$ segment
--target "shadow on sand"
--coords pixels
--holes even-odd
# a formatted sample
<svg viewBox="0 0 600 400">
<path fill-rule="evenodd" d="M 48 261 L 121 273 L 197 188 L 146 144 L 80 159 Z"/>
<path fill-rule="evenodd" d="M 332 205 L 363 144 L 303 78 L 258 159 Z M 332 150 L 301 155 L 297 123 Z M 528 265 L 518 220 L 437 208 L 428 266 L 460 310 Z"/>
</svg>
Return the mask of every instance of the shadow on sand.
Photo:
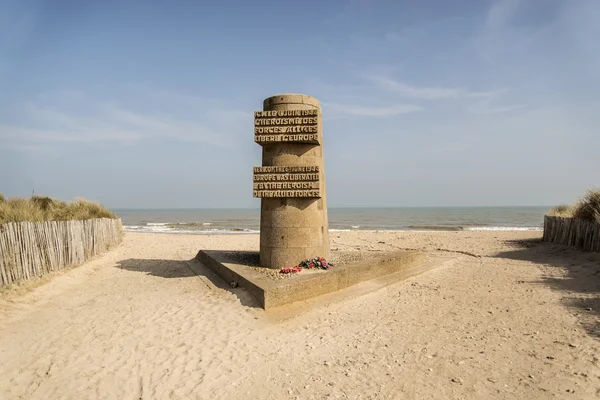
<svg viewBox="0 0 600 400">
<path fill-rule="evenodd" d="M 233 288 L 227 283 L 196 259 L 184 260 L 152 259 L 128 259 L 122 261 L 117 264 L 119 268 L 130 271 L 139 272 L 158 277 L 165 278 L 180 278 L 201 279 L 212 291 L 216 288 L 228 291 L 238 297 L 242 305 L 254 308 L 261 308 L 257 300 L 249 293 L 241 287 L 237 287 Z"/>
<path fill-rule="evenodd" d="M 547 285 L 558 291 L 565 292 L 563 300 L 566 305 L 574 311 L 583 326 L 591 336 L 600 337 L 600 253 L 585 252 L 569 247 L 543 242 L 539 239 L 520 240 L 508 241 L 506 242 L 517 249 L 496 254 L 496 257 L 517 260 L 521 260 L 541 264 L 544 275 L 539 283 Z M 553 273 L 550 268 L 561 268 L 566 270 L 566 275 L 559 273 Z"/>
</svg>

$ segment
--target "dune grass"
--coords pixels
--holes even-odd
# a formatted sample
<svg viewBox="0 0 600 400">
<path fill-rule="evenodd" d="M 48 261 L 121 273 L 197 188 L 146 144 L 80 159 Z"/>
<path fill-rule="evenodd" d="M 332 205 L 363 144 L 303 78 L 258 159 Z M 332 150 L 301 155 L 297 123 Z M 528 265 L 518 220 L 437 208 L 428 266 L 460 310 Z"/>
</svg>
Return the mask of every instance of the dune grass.
<svg viewBox="0 0 600 400">
<path fill-rule="evenodd" d="M 589 190 L 586 194 L 577 204 L 573 212 L 573 217 L 586 220 L 594 220 L 600 223 L 600 189 L 593 190 Z"/>
<path fill-rule="evenodd" d="M 560 205 L 549 210 L 547 215 L 551 216 L 575 218 L 592 221 L 600 222 L 600 189 L 591 189 L 574 205 Z"/>
<path fill-rule="evenodd" d="M 573 217 L 573 214 L 574 206 L 566 204 L 564 204 L 554 207 L 548 211 L 547 215 L 549 216 L 564 217 Z"/>
<path fill-rule="evenodd" d="M 76 201 L 68 203 L 63 201 L 56 200 L 45 196 L 33 196 L 29 199 L 21 198 L 12 198 L 6 199 L 0 193 L 0 223 L 17 222 L 29 221 L 30 222 L 49 221 L 84 220 L 96 218 L 109 218 L 116 219 L 117 216 L 100 204 L 83 199 L 76 199 Z"/>
</svg>

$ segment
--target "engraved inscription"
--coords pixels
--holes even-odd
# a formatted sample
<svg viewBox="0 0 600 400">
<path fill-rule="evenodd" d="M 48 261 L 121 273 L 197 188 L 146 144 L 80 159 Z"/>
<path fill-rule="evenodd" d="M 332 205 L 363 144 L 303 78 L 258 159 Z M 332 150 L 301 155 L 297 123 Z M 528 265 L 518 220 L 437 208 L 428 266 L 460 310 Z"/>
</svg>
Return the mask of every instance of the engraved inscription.
<svg viewBox="0 0 600 400">
<path fill-rule="evenodd" d="M 320 192 L 316 190 L 310 191 L 280 191 L 254 190 L 254 197 L 263 198 L 268 197 L 272 198 L 276 197 L 281 198 L 304 197 L 311 197 L 316 198 L 321 197 Z"/>
<path fill-rule="evenodd" d="M 316 181 L 320 178 L 318 174 L 263 174 L 259 175 L 254 175 L 254 182 L 262 182 L 285 181 Z"/>
<path fill-rule="evenodd" d="M 319 189 L 319 182 L 268 182 L 266 183 L 254 183 L 254 190 L 276 190 L 305 189 Z"/>
<path fill-rule="evenodd" d="M 318 133 L 318 126 L 303 126 L 297 125 L 299 126 L 293 126 L 261 127 L 255 127 L 254 131 L 256 135 L 257 134 L 270 134 L 293 133 Z"/>
<path fill-rule="evenodd" d="M 318 144 L 318 134 L 299 134 L 295 135 L 255 135 L 255 142 L 260 144 L 263 143 L 288 142 L 314 143 Z"/>
<path fill-rule="evenodd" d="M 317 109 L 311 109 L 309 110 L 291 110 L 269 111 L 256 111 L 254 114 L 255 118 L 274 117 L 297 117 L 316 116 L 320 115 Z"/>
<path fill-rule="evenodd" d="M 302 143 L 320 144 L 319 136 L 320 116 L 319 110 L 314 109 L 312 110 L 293 110 L 271 111 L 256 111 L 254 123 L 255 142 L 261 144 L 289 142 Z"/>
<path fill-rule="evenodd" d="M 319 166 L 262 166 L 260 167 L 254 167 L 253 171 L 255 174 L 266 173 L 300 173 L 304 172 L 309 173 L 319 173 Z"/>
<path fill-rule="evenodd" d="M 253 185 L 254 193 L 254 197 L 320 197 L 320 179 L 319 166 L 265 166 L 261 167 L 254 167 Z"/>
<path fill-rule="evenodd" d="M 309 118 L 255 118 L 255 126 L 283 125 L 317 125 L 318 121 L 317 117 L 313 117 Z"/>
</svg>

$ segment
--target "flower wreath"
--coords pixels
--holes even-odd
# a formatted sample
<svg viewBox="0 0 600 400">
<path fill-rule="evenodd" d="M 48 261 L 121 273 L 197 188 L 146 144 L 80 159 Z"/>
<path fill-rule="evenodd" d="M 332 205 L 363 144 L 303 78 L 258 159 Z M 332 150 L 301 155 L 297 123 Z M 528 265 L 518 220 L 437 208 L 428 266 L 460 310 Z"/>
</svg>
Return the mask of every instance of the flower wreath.
<svg viewBox="0 0 600 400">
<path fill-rule="evenodd" d="M 301 272 L 303 268 L 311 269 L 318 268 L 316 269 L 328 270 L 334 265 L 328 262 L 322 257 L 315 257 L 309 258 L 304 260 L 300 262 L 298 266 L 282 268 L 279 273 L 287 274 Z"/>
</svg>

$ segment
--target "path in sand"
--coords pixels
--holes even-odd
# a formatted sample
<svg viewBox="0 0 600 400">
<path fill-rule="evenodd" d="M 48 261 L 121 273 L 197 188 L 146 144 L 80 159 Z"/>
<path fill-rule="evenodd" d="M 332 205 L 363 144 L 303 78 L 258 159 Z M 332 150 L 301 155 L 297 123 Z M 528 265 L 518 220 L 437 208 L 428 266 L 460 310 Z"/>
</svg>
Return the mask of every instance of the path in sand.
<svg viewBox="0 0 600 400">
<path fill-rule="evenodd" d="M 488 398 L 527 399 L 556 397 L 577 399 L 596 398 L 600 395 L 599 337 L 600 285 L 600 254 L 590 254 L 538 242 L 540 232 L 497 232 L 383 233 L 347 232 L 332 235 L 332 248 L 342 251 L 387 251 L 399 248 L 437 249 L 471 253 L 480 257 L 457 253 L 457 259 L 440 268 L 359 297 L 326 304 L 280 320 L 265 314 L 242 288 L 227 289 L 205 269 L 205 276 L 197 277 L 188 266 L 199 249 L 257 249 L 257 235 L 202 236 L 127 234 L 123 245 L 101 258 L 63 274 L 23 296 L 5 295 L 0 303 L 0 399 L 59 399 L 270 398 L 274 399 L 369 398 Z"/>
</svg>

